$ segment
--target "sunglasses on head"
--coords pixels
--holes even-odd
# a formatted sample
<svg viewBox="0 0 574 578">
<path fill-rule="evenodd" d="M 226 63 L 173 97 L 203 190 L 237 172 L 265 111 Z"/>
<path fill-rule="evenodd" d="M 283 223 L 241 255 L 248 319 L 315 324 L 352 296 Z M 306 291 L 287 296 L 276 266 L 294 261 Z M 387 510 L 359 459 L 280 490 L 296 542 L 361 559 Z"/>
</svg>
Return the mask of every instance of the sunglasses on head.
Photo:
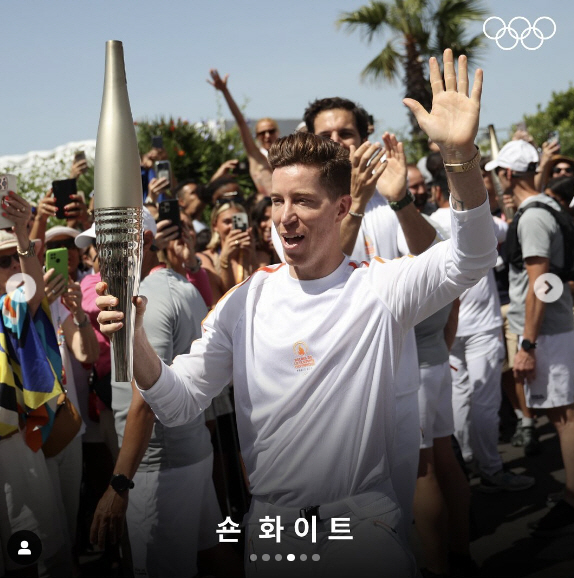
<svg viewBox="0 0 574 578">
<path fill-rule="evenodd" d="M 220 206 L 232 202 L 240 204 L 243 204 L 244 200 L 242 194 L 236 191 L 234 192 L 225 193 L 215 201 L 215 206 Z"/>
<path fill-rule="evenodd" d="M 9 268 L 12 264 L 12 260 L 19 262 L 19 257 L 17 252 L 13 253 L 13 254 L 0 257 L 0 268 L 5 269 Z"/>
<path fill-rule="evenodd" d="M 65 240 L 46 242 L 46 249 L 66 248 L 69 250 L 77 248 L 74 238 L 69 238 Z"/>
<path fill-rule="evenodd" d="M 255 136 L 260 137 L 266 134 L 267 133 L 270 135 L 276 134 L 277 130 L 276 128 L 272 128 L 274 129 L 270 129 L 257 132 Z"/>
</svg>

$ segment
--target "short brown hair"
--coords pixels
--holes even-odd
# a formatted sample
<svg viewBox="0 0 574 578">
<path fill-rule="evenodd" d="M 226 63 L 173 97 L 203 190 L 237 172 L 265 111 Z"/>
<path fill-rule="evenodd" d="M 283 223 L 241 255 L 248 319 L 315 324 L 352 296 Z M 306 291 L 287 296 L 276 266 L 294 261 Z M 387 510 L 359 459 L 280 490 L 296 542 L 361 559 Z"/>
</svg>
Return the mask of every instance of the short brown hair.
<svg viewBox="0 0 574 578">
<path fill-rule="evenodd" d="M 333 201 L 343 196 L 350 194 L 351 176 L 351 165 L 349 153 L 345 148 L 330 139 L 306 132 L 298 132 L 279 139 L 269 149 L 268 161 L 272 170 L 293 165 L 300 165 L 316 167 L 319 171 L 319 176 L 321 184 L 326 190 Z"/>
</svg>

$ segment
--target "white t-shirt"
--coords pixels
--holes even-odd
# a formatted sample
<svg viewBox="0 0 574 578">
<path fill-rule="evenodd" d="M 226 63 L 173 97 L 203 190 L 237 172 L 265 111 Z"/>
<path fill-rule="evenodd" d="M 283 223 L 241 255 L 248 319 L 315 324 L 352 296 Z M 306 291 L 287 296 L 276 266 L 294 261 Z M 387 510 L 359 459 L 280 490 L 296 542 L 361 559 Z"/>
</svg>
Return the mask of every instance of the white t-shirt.
<svg viewBox="0 0 574 578">
<path fill-rule="evenodd" d="M 66 390 L 69 398 L 76 409 L 80 412 L 80 406 L 74 376 L 73 368 L 71 362 L 71 356 L 73 355 L 69 350 L 66 344 L 62 328 L 64 322 L 71 313 L 62 302 L 60 297 L 50 305 L 50 309 L 53 325 L 57 336 L 62 363 L 64 371 L 63 385 Z M 81 428 L 76 437 L 82 435 L 86 429 L 86 424 L 82 421 Z"/>
<path fill-rule="evenodd" d="M 376 255 L 386 259 L 394 259 L 409 253 L 407 244 L 396 214 L 390 207 L 387 200 L 377 190 L 367 205 L 351 258 L 353 261 L 369 263 Z M 402 364 L 400 361 L 397 373 L 396 392 L 399 397 L 419 390 L 420 384 L 420 374 L 418 368 L 418 357 L 414 329 L 406 333 L 402 354 Z M 272 235 L 274 247 L 282 262 L 285 262 L 282 244 L 274 227 L 272 227 Z"/>
<path fill-rule="evenodd" d="M 474 335 L 480 332 L 488 331 L 502 326 L 503 322 L 501 314 L 500 302 L 494 274 L 492 270 L 473 287 L 462 294 L 460 298 L 460 306 L 456 336 L 461 337 Z M 429 217 L 450 235 L 450 208 L 439 208 Z M 496 217 L 492 217 L 493 226 L 497 242 L 504 242 L 508 228 L 507 223 Z"/>
<path fill-rule="evenodd" d="M 158 382 L 142 394 L 162 423 L 173 425 L 183 424 L 199 415 L 226 384 L 233 380 L 241 450 L 253 495 L 278 506 L 293 507 L 328 503 L 367 491 L 380 490 L 387 483 L 394 439 L 395 381 L 404 335 L 418 322 L 453 300 L 491 269 L 496 260 L 496 241 L 489 231 L 490 216 L 487 202 L 473 211 L 453 212 L 453 240 L 435 245 L 420 256 L 387 261 L 375 258 L 369 267 L 343 258 L 340 266 L 325 278 L 301 282 L 291 277 L 286 264 L 263 268 L 226 295 L 203 323 L 204 336 L 193 343 L 189 354 L 176 357 L 171 368 L 163 364 Z"/>
</svg>

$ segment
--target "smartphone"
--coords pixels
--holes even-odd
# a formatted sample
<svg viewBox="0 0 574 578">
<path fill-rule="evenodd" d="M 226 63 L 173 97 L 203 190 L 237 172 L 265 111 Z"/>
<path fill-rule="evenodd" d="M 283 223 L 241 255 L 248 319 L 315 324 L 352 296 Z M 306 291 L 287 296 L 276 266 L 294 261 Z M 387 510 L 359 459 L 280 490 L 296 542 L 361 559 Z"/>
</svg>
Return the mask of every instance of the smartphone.
<svg viewBox="0 0 574 578">
<path fill-rule="evenodd" d="M 156 136 L 152 136 L 151 145 L 152 148 L 164 149 L 163 141 L 163 137 L 160 135 L 154 135 Z"/>
<path fill-rule="evenodd" d="M 155 161 L 154 165 L 155 175 L 158 179 L 167 179 L 171 186 L 171 169 L 169 161 Z"/>
<path fill-rule="evenodd" d="M 235 170 L 233 171 L 235 174 L 242 175 L 248 175 L 249 173 L 249 163 L 246 161 L 239 161 L 236 166 Z"/>
<path fill-rule="evenodd" d="M 68 274 L 68 248 L 58 248 L 47 250 L 45 255 L 46 271 L 53 268 L 55 270 L 52 277 L 61 274 L 67 286 Z"/>
<path fill-rule="evenodd" d="M 84 151 L 75 151 L 74 156 L 74 163 L 78 162 L 82 160 L 86 160 L 86 156 Z"/>
<path fill-rule="evenodd" d="M 551 131 L 548 136 L 548 140 L 549 144 L 560 144 L 559 132 L 560 131 L 556 130 L 555 131 Z"/>
<path fill-rule="evenodd" d="M 56 218 L 61 219 L 65 219 L 66 217 L 64 213 L 64 207 L 71 202 L 70 196 L 76 194 L 77 194 L 77 185 L 75 179 L 67 179 L 63 180 L 57 180 L 52 182 L 53 195 L 56 200 L 57 211 Z"/>
<path fill-rule="evenodd" d="M 238 229 L 242 231 L 246 231 L 248 227 L 248 218 L 247 214 L 243 213 L 237 213 L 232 216 L 232 229 Z"/>
<path fill-rule="evenodd" d="M 0 206 L 3 202 L 5 196 L 6 197 L 9 191 L 17 192 L 17 176 L 9 174 L 0 175 Z M 7 217 L 2 216 L 2 211 L 0 211 L 0 229 L 4 229 L 13 227 L 14 222 Z"/>
<path fill-rule="evenodd" d="M 168 200 L 160 201 L 158 207 L 158 217 L 157 222 L 168 219 L 172 221 L 172 226 L 176 224 L 179 228 L 179 233 L 177 238 L 181 238 L 181 225 L 180 210 L 179 203 L 177 199 L 170 199 Z"/>
</svg>

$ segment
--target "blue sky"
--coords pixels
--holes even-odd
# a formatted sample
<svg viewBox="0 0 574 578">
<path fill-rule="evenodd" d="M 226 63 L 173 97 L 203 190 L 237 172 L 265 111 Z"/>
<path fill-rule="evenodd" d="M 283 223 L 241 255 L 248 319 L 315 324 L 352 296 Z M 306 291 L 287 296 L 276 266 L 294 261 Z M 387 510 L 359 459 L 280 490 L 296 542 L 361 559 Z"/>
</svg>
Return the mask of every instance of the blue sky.
<svg viewBox="0 0 574 578">
<path fill-rule="evenodd" d="M 358 101 L 377 118 L 377 128 L 408 129 L 406 110 L 401 103 L 402 87 L 360 83 L 359 73 L 383 43 L 368 45 L 358 35 L 336 29 L 335 22 L 341 12 L 352 10 L 367 2 L 348 0 L 250 0 L 246 1 L 218 0 L 171 0 L 162 3 L 145 0 L 51 0 L 1 0 L 0 73 L 3 83 L 0 99 L 1 120 L 0 156 L 54 148 L 67 142 L 96 138 L 103 83 L 105 40 L 116 39 L 124 42 L 129 93 L 135 120 L 173 114 L 193 121 L 217 116 L 220 110 L 229 118 L 226 107 L 205 80 L 211 67 L 230 73 L 230 89 L 249 117 L 300 118 L 308 102 L 318 97 L 340 95 Z M 574 29 L 574 3 L 570 0 L 485 0 L 489 12 L 508 21 L 515 16 L 524 16 L 532 22 L 541 16 L 550 16 L 557 22 L 557 34 L 536 51 L 527 51 L 520 46 L 511 51 L 502 51 L 490 40 L 481 64 L 485 72 L 481 127 L 493 122 L 500 129 L 520 120 L 524 113 L 535 113 L 537 103 L 546 104 L 552 92 L 565 90 L 574 79 L 574 67 L 571 63 Z"/>
</svg>

